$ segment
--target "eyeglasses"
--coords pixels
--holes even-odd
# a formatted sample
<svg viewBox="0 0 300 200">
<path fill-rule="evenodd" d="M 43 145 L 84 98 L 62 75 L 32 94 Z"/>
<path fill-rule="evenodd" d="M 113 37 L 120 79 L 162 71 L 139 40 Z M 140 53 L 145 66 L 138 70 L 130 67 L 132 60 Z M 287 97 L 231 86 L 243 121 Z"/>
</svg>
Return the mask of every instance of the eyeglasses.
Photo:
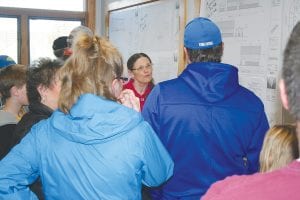
<svg viewBox="0 0 300 200">
<path fill-rule="evenodd" d="M 146 69 L 148 69 L 146 70 L 152 69 L 153 64 L 151 63 L 145 66 L 139 66 L 141 67 L 131 69 L 131 70 L 135 70 L 140 72 Z"/>
<path fill-rule="evenodd" d="M 118 77 L 115 79 L 120 80 L 124 83 L 126 83 L 129 79 L 127 77 L 123 77 L 122 76 Z"/>
</svg>

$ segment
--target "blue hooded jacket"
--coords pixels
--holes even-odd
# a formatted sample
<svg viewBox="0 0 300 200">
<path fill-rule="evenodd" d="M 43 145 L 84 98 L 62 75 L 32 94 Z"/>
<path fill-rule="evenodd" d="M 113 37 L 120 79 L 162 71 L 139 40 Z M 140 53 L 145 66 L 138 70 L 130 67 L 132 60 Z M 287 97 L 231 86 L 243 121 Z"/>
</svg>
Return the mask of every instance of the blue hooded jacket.
<svg viewBox="0 0 300 200">
<path fill-rule="evenodd" d="M 150 186 L 158 186 L 164 182 L 173 174 L 173 161 L 148 123 L 144 121 L 140 114 L 131 109 L 116 103 L 91 94 L 86 94 L 81 96 L 75 105 L 71 109 L 69 114 L 65 114 L 57 109 L 50 118 L 35 125 L 22 141 L 0 162 L 0 199 L 35 199 L 34 194 L 28 189 L 28 185 L 34 181 L 40 175 L 46 199 L 106 199 L 110 200 L 121 199 L 141 199 L 141 183 Z"/>
<path fill-rule="evenodd" d="M 202 63 L 193 63 L 188 66 L 178 78 L 160 83 L 152 91 L 148 97 L 142 113 L 146 121 L 150 123 L 169 152 L 175 164 L 174 170 L 174 174 L 170 180 L 157 190 L 153 192 L 154 199 L 182 199 L 184 200 L 199 199 L 206 191 L 213 182 L 223 179 L 227 176 L 235 174 L 250 174 L 256 172 L 259 166 L 259 156 L 265 133 L 269 128 L 263 105 L 261 101 L 254 93 L 239 85 L 238 80 L 238 70 L 233 66 L 221 63 L 212 63 L 204 62 Z"/>
</svg>

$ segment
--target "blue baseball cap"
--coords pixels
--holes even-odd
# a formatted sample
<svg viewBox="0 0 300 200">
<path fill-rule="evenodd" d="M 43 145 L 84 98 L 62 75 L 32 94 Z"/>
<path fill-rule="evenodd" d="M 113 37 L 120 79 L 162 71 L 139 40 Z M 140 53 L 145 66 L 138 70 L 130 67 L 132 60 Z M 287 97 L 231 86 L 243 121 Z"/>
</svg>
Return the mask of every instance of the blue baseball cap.
<svg viewBox="0 0 300 200">
<path fill-rule="evenodd" d="M 10 57 L 6 55 L 0 55 L 0 68 L 6 67 L 12 65 L 16 64 L 14 60 Z"/>
<path fill-rule="evenodd" d="M 201 17 L 198 17 L 189 22 L 185 27 L 184 38 L 184 46 L 189 49 L 206 49 L 214 47 L 218 45 L 222 42 L 222 39 L 220 30 L 215 23 L 213 23 L 210 19 Z"/>
</svg>

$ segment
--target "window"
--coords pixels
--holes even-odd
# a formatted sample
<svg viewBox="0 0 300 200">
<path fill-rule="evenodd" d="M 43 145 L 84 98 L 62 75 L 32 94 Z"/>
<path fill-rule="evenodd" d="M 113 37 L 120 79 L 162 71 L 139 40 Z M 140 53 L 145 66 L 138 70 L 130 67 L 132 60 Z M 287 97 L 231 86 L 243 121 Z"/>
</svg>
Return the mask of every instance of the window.
<svg viewBox="0 0 300 200">
<path fill-rule="evenodd" d="M 85 9 L 85 1 L 83 0 L 39 0 L 41 1 L 35 0 L 1 0 L 0 2 L 0 6 L 3 7 L 25 8 L 41 9 L 56 10 L 76 11 L 84 11 Z"/>
<path fill-rule="evenodd" d="M 3 55 L 7 55 L 14 59 L 17 63 L 18 61 L 18 30 L 17 32 L 18 23 L 17 25 L 18 21 L 17 18 L 8 18 L 0 17 L 0 25 L 1 23 L 0 30 L 0 54 Z"/>
<path fill-rule="evenodd" d="M 40 1 L 34 0 L 0 0 L 0 21 L 1 25 L 0 30 L 0 43 L 1 41 L 0 50 L 1 50 L 0 54 L 7 54 L 20 64 L 27 65 L 32 61 L 40 57 L 54 57 L 52 50 L 52 44 L 55 39 L 60 36 L 68 36 L 70 31 L 75 27 L 81 24 L 88 26 L 90 29 L 95 30 L 95 14 L 96 0 L 44 0 Z"/>
<path fill-rule="evenodd" d="M 55 58 L 52 48 L 53 41 L 57 38 L 61 36 L 68 36 L 71 30 L 75 27 L 80 25 L 82 23 L 79 21 L 53 20 L 41 20 L 31 19 L 29 22 L 29 27 L 30 37 L 29 42 L 30 40 L 30 63 L 34 60 L 38 59 L 40 57 L 46 57 Z"/>
</svg>

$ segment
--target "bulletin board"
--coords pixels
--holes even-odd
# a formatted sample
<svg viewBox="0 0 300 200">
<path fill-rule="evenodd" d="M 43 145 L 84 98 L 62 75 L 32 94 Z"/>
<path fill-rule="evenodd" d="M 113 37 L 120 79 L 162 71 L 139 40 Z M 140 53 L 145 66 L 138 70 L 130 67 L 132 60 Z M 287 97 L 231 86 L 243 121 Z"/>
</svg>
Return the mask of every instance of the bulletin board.
<svg viewBox="0 0 300 200">
<path fill-rule="evenodd" d="M 164 0 L 162 1 L 156 1 L 139 5 L 127 7 L 123 9 L 109 11 L 109 23 L 108 32 L 109 40 L 121 51 L 125 65 L 128 59 L 133 53 L 144 52 L 151 58 L 154 68 L 153 75 L 155 83 L 170 79 L 177 77 L 179 61 L 179 21 L 179 0 Z"/>
<path fill-rule="evenodd" d="M 280 78 L 282 65 L 283 53 L 289 35 L 293 27 L 300 18 L 300 0 L 260 0 L 238 1 L 210 0 L 201 0 L 200 11 L 200 16 L 207 17 L 213 20 L 221 29 L 224 45 L 224 55 L 222 61 L 223 62 L 235 65 L 239 70 L 239 80 L 242 85 L 252 90 L 263 101 L 270 125 L 285 122 L 287 117 L 284 113 L 280 102 L 279 93 L 278 82 Z"/>
</svg>

